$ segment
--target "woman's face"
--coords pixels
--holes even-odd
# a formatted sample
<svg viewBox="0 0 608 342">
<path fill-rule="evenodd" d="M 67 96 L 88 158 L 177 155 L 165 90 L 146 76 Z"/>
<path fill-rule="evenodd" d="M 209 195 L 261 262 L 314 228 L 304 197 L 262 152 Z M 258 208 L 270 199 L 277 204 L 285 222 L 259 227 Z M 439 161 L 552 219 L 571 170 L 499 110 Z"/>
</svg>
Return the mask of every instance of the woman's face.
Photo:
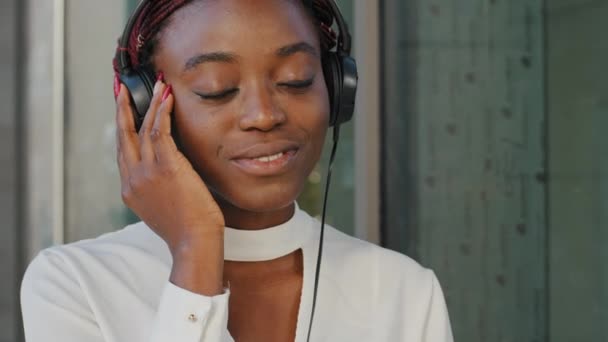
<svg viewBox="0 0 608 342">
<path fill-rule="evenodd" d="M 225 0 L 221 1 L 196 1 L 180 9 L 173 15 L 169 24 L 160 34 L 158 47 L 153 60 L 156 68 L 164 73 L 167 83 L 172 85 L 175 98 L 174 118 L 182 150 L 211 190 L 221 206 L 248 212 L 263 213 L 291 209 L 290 205 L 300 193 L 307 177 L 320 157 L 329 118 L 329 102 L 321 64 L 318 32 L 299 1 L 273 0 Z"/>
</svg>

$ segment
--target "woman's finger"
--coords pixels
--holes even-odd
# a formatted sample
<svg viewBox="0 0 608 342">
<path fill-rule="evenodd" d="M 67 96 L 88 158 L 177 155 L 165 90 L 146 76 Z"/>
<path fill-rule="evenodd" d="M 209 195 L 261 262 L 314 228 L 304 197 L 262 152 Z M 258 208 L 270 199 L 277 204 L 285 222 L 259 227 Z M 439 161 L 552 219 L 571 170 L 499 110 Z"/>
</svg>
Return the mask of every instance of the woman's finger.
<svg viewBox="0 0 608 342">
<path fill-rule="evenodd" d="M 117 140 L 117 156 L 122 155 L 122 159 L 127 168 L 132 168 L 140 161 L 139 146 L 139 139 L 135 127 L 128 91 L 124 85 L 120 84 L 120 90 L 117 99 L 117 105 L 116 122 L 117 128 L 116 132 Z"/>
<path fill-rule="evenodd" d="M 141 128 L 139 134 L 141 160 L 147 163 L 154 161 L 154 152 L 151 139 L 152 129 L 161 100 L 162 94 L 165 88 L 165 84 L 160 80 L 156 82 L 154 89 L 153 96 L 149 108 L 146 114 Z"/>
<path fill-rule="evenodd" d="M 171 86 L 168 86 L 163 93 L 162 102 L 159 108 L 152 130 L 154 139 L 153 139 L 155 155 L 157 162 L 170 164 L 174 162 L 178 150 L 171 134 L 171 114 L 173 110 L 174 100 Z"/>
<path fill-rule="evenodd" d="M 164 134 L 171 134 L 171 120 L 170 116 L 173 109 L 173 103 L 172 86 L 168 84 L 163 92 L 160 105 L 153 125 L 152 129 Z"/>
<path fill-rule="evenodd" d="M 118 150 L 117 153 L 117 162 L 121 181 L 121 185 L 124 190 L 128 184 L 131 172 L 130 171 L 128 166 L 127 165 L 124 154 L 122 151 Z"/>
</svg>

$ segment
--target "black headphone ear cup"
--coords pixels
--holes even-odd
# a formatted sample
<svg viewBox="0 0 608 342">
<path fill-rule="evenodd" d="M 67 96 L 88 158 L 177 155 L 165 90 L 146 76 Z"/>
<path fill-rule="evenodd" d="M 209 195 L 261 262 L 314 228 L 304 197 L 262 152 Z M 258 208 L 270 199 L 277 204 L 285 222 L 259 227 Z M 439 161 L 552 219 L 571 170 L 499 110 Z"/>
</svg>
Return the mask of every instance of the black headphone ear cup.
<svg viewBox="0 0 608 342">
<path fill-rule="evenodd" d="M 351 56 L 343 55 L 338 57 L 338 63 L 340 67 L 339 97 L 335 98 L 339 101 L 338 106 L 339 110 L 334 124 L 338 125 L 348 121 L 352 118 L 354 111 L 358 81 L 358 74 L 355 60 Z"/>
<path fill-rule="evenodd" d="M 338 57 L 334 52 L 329 52 L 323 55 L 323 68 L 324 76 L 327 87 L 330 104 L 330 116 L 329 125 L 333 126 L 336 122 L 339 115 L 340 108 L 339 108 L 341 92 L 341 83 L 342 79 L 339 61 L 338 62 Z"/>
<path fill-rule="evenodd" d="M 120 80 L 128 90 L 130 95 L 136 131 L 140 129 L 151 102 L 155 80 L 153 72 L 147 68 L 139 68 L 120 75 Z"/>
<path fill-rule="evenodd" d="M 331 110 L 330 119 L 330 126 L 338 125 L 348 121 L 352 118 L 354 112 L 354 108 L 358 78 L 357 70 L 355 60 L 349 56 L 338 54 L 334 52 L 330 52 L 325 55 L 323 64 L 324 74 L 330 99 L 330 106 Z"/>
</svg>

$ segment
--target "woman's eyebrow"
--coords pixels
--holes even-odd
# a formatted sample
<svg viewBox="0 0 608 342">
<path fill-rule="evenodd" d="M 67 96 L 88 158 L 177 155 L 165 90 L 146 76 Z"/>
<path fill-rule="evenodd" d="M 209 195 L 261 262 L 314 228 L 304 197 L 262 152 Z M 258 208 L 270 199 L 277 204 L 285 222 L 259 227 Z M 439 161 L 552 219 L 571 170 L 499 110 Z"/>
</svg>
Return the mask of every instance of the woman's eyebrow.
<svg viewBox="0 0 608 342">
<path fill-rule="evenodd" d="M 280 48 L 276 51 L 276 55 L 280 57 L 287 57 L 299 52 L 303 52 L 311 55 L 318 58 L 318 52 L 313 46 L 306 42 L 300 42 L 284 46 Z"/>
<path fill-rule="evenodd" d="M 236 54 L 228 52 L 219 52 L 202 53 L 189 58 L 184 65 L 183 72 L 186 72 L 204 63 L 209 62 L 232 63 L 237 63 L 238 57 Z M 297 43 L 286 45 L 276 50 L 275 54 L 280 57 L 284 58 L 300 52 L 306 53 L 311 55 L 314 57 L 318 57 L 318 52 L 312 45 L 303 41 Z"/>
<path fill-rule="evenodd" d="M 235 54 L 227 52 L 210 52 L 196 55 L 188 59 L 185 63 L 183 70 L 184 73 L 196 67 L 201 64 L 208 62 L 232 63 L 236 63 L 238 58 Z"/>
</svg>

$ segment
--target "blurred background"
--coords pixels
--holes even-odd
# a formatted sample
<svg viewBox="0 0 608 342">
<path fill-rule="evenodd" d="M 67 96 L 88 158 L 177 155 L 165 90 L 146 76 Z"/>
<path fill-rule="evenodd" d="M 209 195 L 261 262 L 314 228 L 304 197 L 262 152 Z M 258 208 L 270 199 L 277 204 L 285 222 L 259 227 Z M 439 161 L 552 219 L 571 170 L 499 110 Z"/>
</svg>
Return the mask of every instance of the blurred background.
<svg viewBox="0 0 608 342">
<path fill-rule="evenodd" d="M 503 341 L 560 342 L 608 341 L 608 155 L 603 151 L 608 144 L 608 23 L 608 0 L 339 0 L 340 5 L 351 26 L 360 75 L 356 119 L 343 127 L 330 197 L 329 221 L 345 232 L 401 252 L 434 269 L 445 291 L 456 341 L 473 342 Z M 115 159 L 111 60 L 117 39 L 136 0 L 0 0 L 0 105 L 0 215 L 3 223 L 0 227 L 0 341 L 22 341 L 18 296 L 21 275 L 29 261 L 44 247 L 97 236 L 118 229 L 137 219 L 122 205 Z M 316 216 L 319 212 L 327 158 L 325 154 L 300 200 L 301 206 Z"/>
</svg>

